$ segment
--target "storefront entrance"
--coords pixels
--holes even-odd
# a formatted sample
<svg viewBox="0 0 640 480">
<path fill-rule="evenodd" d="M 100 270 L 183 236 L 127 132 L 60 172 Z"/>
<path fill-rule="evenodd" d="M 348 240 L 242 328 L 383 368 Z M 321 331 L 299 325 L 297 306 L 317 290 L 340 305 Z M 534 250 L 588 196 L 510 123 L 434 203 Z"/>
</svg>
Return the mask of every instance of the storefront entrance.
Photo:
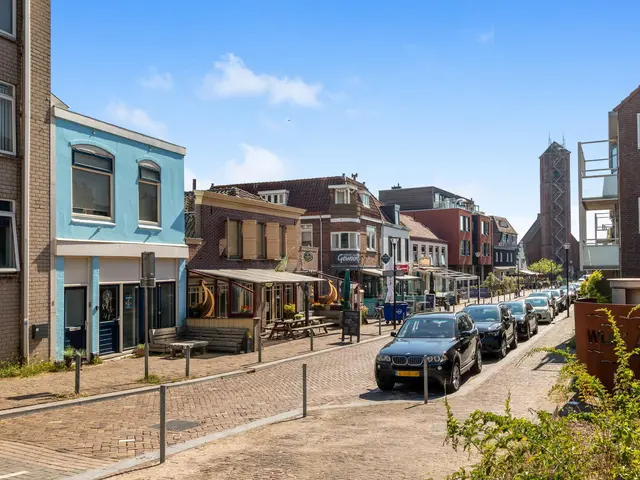
<svg viewBox="0 0 640 480">
<path fill-rule="evenodd" d="M 265 304 L 266 320 L 267 322 L 271 322 L 275 320 L 279 320 L 283 318 L 282 285 L 274 285 L 265 289 L 266 305 Z"/>
<path fill-rule="evenodd" d="M 87 328 L 86 321 L 87 317 L 86 296 L 87 292 L 86 287 L 68 287 L 64 289 L 64 348 L 86 349 Z"/>
<path fill-rule="evenodd" d="M 140 340 L 140 320 L 141 318 L 139 300 L 139 287 L 136 285 L 123 285 L 123 303 L 122 326 L 122 342 L 123 350 L 134 348 L 140 343 L 144 343 L 144 339 Z"/>
<path fill-rule="evenodd" d="M 119 340 L 120 336 L 120 289 L 118 285 L 101 285 L 99 291 L 99 351 L 101 355 L 116 353 L 120 351 L 120 344 Z"/>
</svg>

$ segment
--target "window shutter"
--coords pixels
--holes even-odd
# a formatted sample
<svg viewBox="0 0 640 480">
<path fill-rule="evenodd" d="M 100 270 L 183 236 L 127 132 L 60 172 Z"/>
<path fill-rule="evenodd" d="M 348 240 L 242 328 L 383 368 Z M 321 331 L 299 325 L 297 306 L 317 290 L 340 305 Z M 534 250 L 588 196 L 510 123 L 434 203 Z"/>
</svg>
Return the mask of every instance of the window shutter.
<svg viewBox="0 0 640 480">
<path fill-rule="evenodd" d="M 296 225 L 286 225 L 286 253 L 289 257 L 289 259 L 298 259 L 298 244 L 299 246 L 298 237 L 298 229 Z"/>
<path fill-rule="evenodd" d="M 279 224 L 270 222 L 266 224 L 266 258 L 272 260 L 280 258 L 279 246 L 280 244 L 279 240 L 280 234 Z"/>
<path fill-rule="evenodd" d="M 257 237 L 256 239 L 257 224 L 256 220 L 242 220 L 242 236 L 243 254 L 242 258 L 248 260 L 257 259 Z"/>
</svg>

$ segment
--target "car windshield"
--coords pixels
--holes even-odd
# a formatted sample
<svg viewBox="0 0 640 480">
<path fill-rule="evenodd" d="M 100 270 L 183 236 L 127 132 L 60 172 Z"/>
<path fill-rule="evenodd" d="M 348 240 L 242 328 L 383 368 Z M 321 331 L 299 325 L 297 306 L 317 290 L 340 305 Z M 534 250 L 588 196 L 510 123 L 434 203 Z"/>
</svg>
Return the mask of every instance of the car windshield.
<svg viewBox="0 0 640 480">
<path fill-rule="evenodd" d="M 551 296 L 550 292 L 534 292 L 536 293 L 531 293 L 528 298 L 535 297 L 543 297 L 548 298 Z"/>
<path fill-rule="evenodd" d="M 506 304 L 513 314 L 524 314 L 525 310 L 523 304 L 519 302 L 514 302 L 516 303 L 508 303 Z"/>
<path fill-rule="evenodd" d="M 494 306 L 470 306 L 465 308 L 465 310 L 472 318 L 476 322 L 499 322 L 500 316 L 498 308 Z"/>
<path fill-rule="evenodd" d="M 398 333 L 397 337 L 402 338 L 451 338 L 455 337 L 455 320 L 450 317 L 432 315 L 421 317 L 415 317 L 408 319 Z"/>
<path fill-rule="evenodd" d="M 535 297 L 531 298 L 528 298 L 527 301 L 529 303 L 533 306 L 536 307 L 546 307 L 547 303 L 545 299 L 540 297 L 537 298 Z"/>
</svg>

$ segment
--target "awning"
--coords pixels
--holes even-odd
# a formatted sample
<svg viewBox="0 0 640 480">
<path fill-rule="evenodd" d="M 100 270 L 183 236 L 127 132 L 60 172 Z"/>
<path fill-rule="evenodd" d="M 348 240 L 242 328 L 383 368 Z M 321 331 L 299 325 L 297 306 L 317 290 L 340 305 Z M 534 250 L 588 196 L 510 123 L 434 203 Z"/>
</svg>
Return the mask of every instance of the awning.
<svg viewBox="0 0 640 480">
<path fill-rule="evenodd" d="M 427 273 L 433 273 L 434 276 L 455 280 L 465 281 L 468 280 L 477 280 L 479 276 L 451 270 L 441 267 L 421 267 L 420 270 Z"/>
<path fill-rule="evenodd" d="M 519 270 L 520 274 L 527 275 L 536 276 L 540 274 L 536 272 L 535 272 L 525 269 L 521 269 Z"/>
<path fill-rule="evenodd" d="M 278 272 L 273 270 L 259 269 L 217 269 L 213 270 L 203 269 L 188 269 L 192 273 L 211 277 L 215 277 L 228 279 L 242 282 L 262 284 L 271 283 L 294 283 L 321 282 L 325 281 L 324 279 L 310 276 L 285 272 Z"/>
<path fill-rule="evenodd" d="M 380 269 L 364 268 L 359 271 L 365 275 L 377 277 L 383 277 L 384 270 Z M 413 276 L 404 274 L 406 275 L 397 275 L 396 278 L 397 281 L 421 280 L 421 278 L 417 276 Z"/>
</svg>

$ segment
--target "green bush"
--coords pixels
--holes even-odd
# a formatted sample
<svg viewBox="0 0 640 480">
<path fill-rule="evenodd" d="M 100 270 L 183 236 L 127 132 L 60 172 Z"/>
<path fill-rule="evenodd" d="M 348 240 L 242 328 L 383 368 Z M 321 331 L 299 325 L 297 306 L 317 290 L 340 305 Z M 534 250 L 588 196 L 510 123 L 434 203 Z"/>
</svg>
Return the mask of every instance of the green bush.
<svg viewBox="0 0 640 480">
<path fill-rule="evenodd" d="M 283 307 L 283 314 L 285 319 L 293 319 L 296 313 L 296 305 L 291 303 L 289 304 L 285 304 Z"/>
<path fill-rule="evenodd" d="M 597 270 L 592 273 L 587 280 L 583 281 L 579 288 L 578 295 L 581 298 L 590 298 L 595 299 L 597 303 L 611 303 L 611 289 L 608 282 L 604 277 L 601 271 Z"/>
<path fill-rule="evenodd" d="M 40 361 L 33 360 L 29 363 L 25 363 L 21 365 L 19 362 L 0 362 L 0 378 L 25 377 L 30 377 L 45 373 L 62 371 L 66 370 L 65 364 L 60 362 Z"/>
<path fill-rule="evenodd" d="M 613 392 L 609 392 L 598 379 L 588 373 L 586 367 L 569 350 L 541 349 L 551 354 L 560 355 L 566 362 L 562 368 L 560 381 L 552 390 L 552 394 L 562 394 L 566 398 L 577 390 L 577 398 L 588 407 L 580 411 L 570 411 L 565 416 L 537 410 L 534 420 L 513 417 L 510 408 L 510 397 L 505 404 L 505 412 L 501 414 L 476 411 L 463 421 L 456 420 L 447 402 L 447 441 L 456 451 L 461 450 L 479 455 L 479 461 L 469 469 L 461 469 L 448 478 L 452 480 L 470 479 L 475 480 L 521 480 L 546 479 L 569 480 L 628 480 L 640 478 L 640 382 L 629 365 L 630 357 L 640 354 L 640 346 L 629 352 L 611 311 L 600 309 L 607 314 L 613 335 L 613 342 L 618 361 Z"/>
</svg>

